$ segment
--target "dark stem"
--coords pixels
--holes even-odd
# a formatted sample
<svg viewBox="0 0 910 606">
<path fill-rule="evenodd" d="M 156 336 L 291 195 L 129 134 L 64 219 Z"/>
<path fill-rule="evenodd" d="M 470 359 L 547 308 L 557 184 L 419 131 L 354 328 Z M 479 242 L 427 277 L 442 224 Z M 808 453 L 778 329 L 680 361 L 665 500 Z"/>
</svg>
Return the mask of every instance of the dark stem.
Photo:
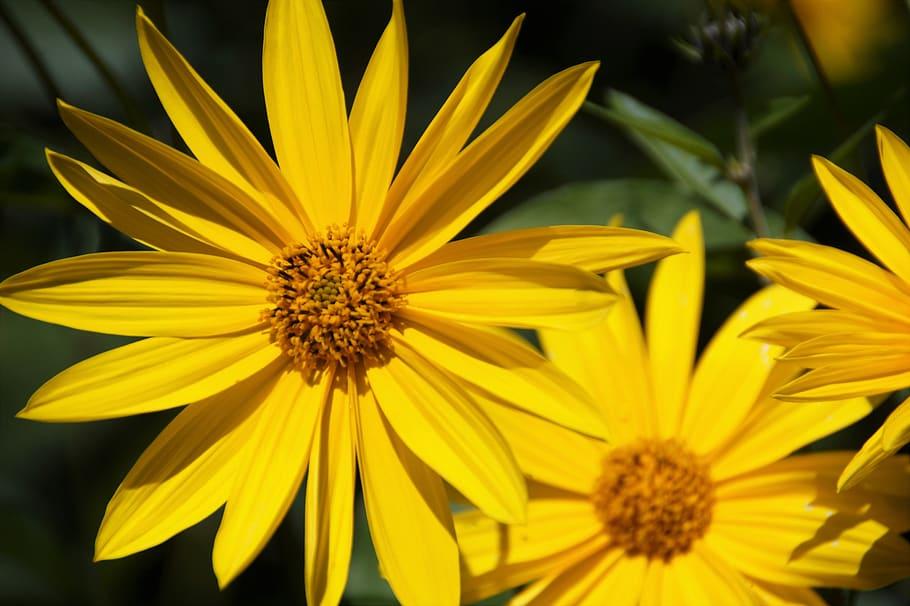
<svg viewBox="0 0 910 606">
<path fill-rule="evenodd" d="M 737 153 L 737 165 L 732 178 L 741 188 L 746 198 L 750 217 L 754 232 L 759 237 L 768 237 L 770 232 L 760 196 L 756 171 L 756 148 L 751 133 L 743 88 L 741 80 L 741 75 L 737 68 L 733 67 L 730 71 L 734 91 L 735 109 L 735 118 Z"/>
<path fill-rule="evenodd" d="M 98 53 L 72 20 L 58 7 L 54 0 L 40 0 L 41 4 L 76 45 L 94 67 L 102 79 L 123 107 L 130 121 L 139 129 L 148 132 L 149 128 L 148 122 L 140 110 L 138 105 L 132 97 L 122 85 L 107 63 Z"/>
<path fill-rule="evenodd" d="M 35 72 L 50 101 L 52 107 L 56 109 L 56 103 L 60 93 L 46 64 L 41 56 L 33 45 L 25 32 L 7 9 L 6 5 L 0 1 L 0 18 L 5 24 Z"/>
</svg>

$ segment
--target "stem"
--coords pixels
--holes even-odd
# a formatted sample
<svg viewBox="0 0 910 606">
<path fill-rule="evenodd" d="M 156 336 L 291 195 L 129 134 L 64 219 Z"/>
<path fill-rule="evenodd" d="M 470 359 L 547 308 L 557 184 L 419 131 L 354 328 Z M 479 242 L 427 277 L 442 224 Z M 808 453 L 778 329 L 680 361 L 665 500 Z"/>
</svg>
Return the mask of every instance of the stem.
<svg viewBox="0 0 910 606">
<path fill-rule="evenodd" d="M 770 232 L 763 206 L 761 202 L 756 171 L 756 149 L 751 134 L 741 79 L 738 69 L 734 66 L 731 70 L 735 102 L 735 117 L 738 169 L 734 181 L 739 185 L 746 197 L 750 217 L 755 234 L 761 238 L 770 236 Z"/>
<path fill-rule="evenodd" d="M 52 105 L 56 110 L 56 104 L 60 94 L 47 66 L 35 47 L 19 24 L 7 9 L 4 3 L 0 2 L 0 21 L 3 21 L 34 70 Z"/>
<path fill-rule="evenodd" d="M 93 66 L 123 107 L 130 121 L 141 130 L 148 132 L 149 126 L 147 121 L 132 97 L 121 84 L 116 76 L 108 65 L 74 23 L 57 5 L 53 0 L 39 0 L 48 12 L 82 52 Z"/>
</svg>

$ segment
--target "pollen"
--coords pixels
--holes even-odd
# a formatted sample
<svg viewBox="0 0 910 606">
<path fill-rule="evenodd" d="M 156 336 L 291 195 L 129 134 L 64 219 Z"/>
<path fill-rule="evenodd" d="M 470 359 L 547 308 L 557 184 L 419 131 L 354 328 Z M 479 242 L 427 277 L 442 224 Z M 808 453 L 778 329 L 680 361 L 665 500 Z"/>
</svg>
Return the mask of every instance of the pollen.
<svg viewBox="0 0 910 606">
<path fill-rule="evenodd" d="M 388 349 L 390 340 L 389 332 L 395 312 L 405 304 L 405 296 L 399 293 L 403 280 L 389 266 L 382 251 L 371 241 L 348 226 L 331 226 L 325 232 L 302 243 L 287 247 L 273 259 L 268 271 L 267 285 L 271 307 L 264 311 L 263 318 L 271 325 L 271 338 L 293 361 L 294 366 L 301 370 L 320 370 L 335 364 L 346 366 L 364 360 L 379 360 Z"/>
<path fill-rule="evenodd" d="M 708 466 L 676 440 L 644 440 L 612 450 L 604 459 L 601 475 L 595 485 L 591 500 L 611 542 L 631 556 L 643 555 L 650 559 L 672 560 L 675 556 L 687 553 L 695 542 L 704 535 L 711 523 L 714 504 L 714 486 L 710 478 Z"/>
</svg>

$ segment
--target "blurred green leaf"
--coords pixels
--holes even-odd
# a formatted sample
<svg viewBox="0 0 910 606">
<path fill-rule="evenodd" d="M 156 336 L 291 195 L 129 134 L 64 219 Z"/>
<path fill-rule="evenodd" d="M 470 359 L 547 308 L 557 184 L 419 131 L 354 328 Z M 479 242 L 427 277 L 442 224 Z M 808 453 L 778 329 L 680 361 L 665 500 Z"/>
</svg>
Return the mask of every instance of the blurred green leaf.
<svg viewBox="0 0 910 606">
<path fill-rule="evenodd" d="M 754 119 L 750 128 L 752 137 L 757 140 L 769 131 L 780 125 L 807 107 L 811 99 L 809 95 L 795 97 L 780 97 L 771 100 L 766 111 L 761 115 Z"/>
<path fill-rule="evenodd" d="M 605 107 L 590 102 L 585 105 L 591 113 L 613 124 L 644 136 L 652 137 L 670 144 L 689 153 L 718 168 L 724 168 L 723 156 L 716 146 L 697 133 L 666 115 L 621 92 L 612 90 L 607 93 Z"/>
</svg>

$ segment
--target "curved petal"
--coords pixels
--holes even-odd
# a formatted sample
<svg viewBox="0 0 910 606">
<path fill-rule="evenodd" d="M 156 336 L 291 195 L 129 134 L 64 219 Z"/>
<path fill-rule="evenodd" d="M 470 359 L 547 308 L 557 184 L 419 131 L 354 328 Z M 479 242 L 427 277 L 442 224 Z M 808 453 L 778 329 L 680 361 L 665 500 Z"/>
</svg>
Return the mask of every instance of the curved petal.
<svg viewBox="0 0 910 606">
<path fill-rule="evenodd" d="M 334 385 L 330 371 L 307 378 L 296 368 L 289 368 L 282 373 L 271 391 L 266 395 L 249 439 L 243 449 L 214 545 L 213 564 L 219 586 L 223 588 L 247 567 L 263 548 L 279 525 L 294 499 L 305 473 L 313 437 L 318 427 L 318 420 Z"/>
<path fill-rule="evenodd" d="M 747 265 L 756 272 L 784 286 L 830 307 L 898 322 L 905 326 L 910 322 L 910 288 L 894 275 L 872 263 L 832 247 L 799 241 L 762 239 L 750 242 L 749 246 L 764 257 L 748 260 Z"/>
<path fill-rule="evenodd" d="M 882 168 L 891 192 L 905 222 L 910 219 L 910 148 L 898 137 L 893 132 L 881 125 L 876 125 L 876 131 L 877 139 Z"/>
<path fill-rule="evenodd" d="M 411 191 L 419 191 L 420 187 L 451 162 L 461 149 L 481 118 L 496 89 L 508 63 L 524 15 L 515 19 L 507 32 L 497 43 L 477 59 L 467 71 L 418 141 L 395 178 L 385 200 L 377 226 L 378 230 L 386 227 L 399 210 L 402 201 Z"/>
<path fill-rule="evenodd" d="M 543 348 L 548 356 L 560 369 L 586 389 L 598 406 L 607 421 L 607 437 L 612 444 L 625 443 L 647 435 L 656 434 L 656 422 L 647 353 L 636 308 L 621 271 L 615 271 L 607 276 L 608 283 L 621 297 L 602 323 L 591 329 L 582 331 L 541 330 L 539 334 Z"/>
<path fill-rule="evenodd" d="M 821 309 L 784 314 L 763 320 L 745 331 L 742 336 L 748 338 L 786 347 L 791 347 L 808 340 L 827 335 L 865 332 L 866 331 L 885 331 L 892 327 L 894 332 L 904 332 L 900 325 L 895 325 L 872 318 L 840 310 Z"/>
<path fill-rule="evenodd" d="M 223 393 L 187 406 L 149 446 L 126 476 L 109 503 L 96 540 L 95 559 L 102 560 L 123 557 L 156 545 L 204 519 L 225 503 L 240 463 L 240 453 L 251 434 L 259 404 L 274 385 L 280 366 L 274 364 Z"/>
<path fill-rule="evenodd" d="M 646 337 L 650 363 L 654 401 L 661 436 L 675 436 L 688 392 L 700 325 L 704 284 L 704 246 L 700 216 L 694 211 L 684 216 L 675 227 L 672 238 L 690 252 L 663 260 L 657 265 L 648 294 L 646 313 Z"/>
<path fill-rule="evenodd" d="M 693 375 L 680 429 L 680 435 L 691 443 L 699 453 L 706 453 L 721 445 L 739 426 L 755 405 L 775 364 L 780 348 L 752 340 L 740 338 L 745 329 L 759 321 L 779 314 L 810 309 L 816 305 L 814 301 L 779 286 L 769 286 L 756 293 L 736 309 L 714 336 L 700 358 Z"/>
<path fill-rule="evenodd" d="M 438 317 L 460 322 L 529 328 L 546 327 L 568 329 L 589 327 L 604 317 L 615 298 L 605 281 L 588 272 L 567 266 L 519 259 L 485 259 L 450 263 L 425 268 L 405 275 L 405 291 L 409 307 Z"/>
<path fill-rule="evenodd" d="M 827 365 L 810 371 L 783 386 L 775 393 L 775 397 L 789 402 L 809 402 L 823 400 L 843 399 L 887 393 L 898 390 L 910 385 L 910 356 L 902 354 L 871 358 L 866 358 L 859 364 L 854 360 Z"/>
<path fill-rule="evenodd" d="M 383 364 L 368 367 L 366 373 L 371 388 L 388 422 L 408 448 L 438 473 L 469 500 L 491 516 L 506 523 L 520 521 L 524 518 L 526 491 L 524 480 L 507 444 L 486 416 L 458 385 L 435 366 L 399 342 L 392 357 Z"/>
<path fill-rule="evenodd" d="M 66 125 L 97 159 L 125 182 L 140 191 L 214 245 L 260 263 L 267 263 L 290 239 L 288 232 L 271 214 L 266 212 L 244 191 L 197 161 L 153 139 L 108 119 L 59 102 L 61 117 Z"/>
<path fill-rule="evenodd" d="M 138 7 L 136 21 L 141 54 L 146 71 L 171 121 L 191 151 L 201 162 L 245 191 L 268 213 L 273 213 L 298 242 L 305 237 L 305 228 L 312 228 L 309 221 L 277 166 L 238 117 L 203 80 Z"/>
<path fill-rule="evenodd" d="M 579 604 L 609 604 L 613 606 L 638 606 L 648 563 L 644 557 L 630 558 L 623 555 L 621 551 L 613 550 L 599 553 L 577 563 L 556 575 L 529 600 L 522 602 L 530 606 L 571 606 Z"/>
<path fill-rule="evenodd" d="M 856 237 L 867 249 L 893 272 L 905 280 L 910 279 L 910 231 L 876 194 L 859 179 L 821 157 L 815 156 L 813 162 L 815 172 L 833 207 L 844 223 Z"/>
<path fill-rule="evenodd" d="M 398 599 L 404 604 L 438 604 L 442 606 L 454 606 L 459 603 L 459 583 L 458 552 L 445 488 L 440 478 L 404 445 L 383 415 L 367 387 L 359 386 L 354 415 L 357 452 L 365 508 L 371 536 L 382 570 Z"/>
<path fill-rule="evenodd" d="M 603 421 L 595 405 L 587 393 L 519 337 L 504 330 L 443 321 L 406 309 L 398 314 L 406 321 L 401 330 L 401 339 L 426 359 L 434 360 L 438 365 L 457 377 L 507 401 L 515 406 L 575 430 L 598 436 L 604 435 Z"/>
<path fill-rule="evenodd" d="M 884 424 L 869 438 L 860 450 L 856 453 L 843 470 L 838 480 L 837 488 L 839 492 L 848 491 L 867 478 L 900 449 L 886 449 L 883 444 Z M 900 406 L 906 408 L 909 401 L 905 400 Z"/>
<path fill-rule="evenodd" d="M 66 422 L 88 421 L 132 415 L 176 407 L 218 394 L 257 372 L 283 356 L 281 350 L 269 342 L 268 333 L 254 332 L 249 334 L 228 337 L 195 339 L 151 338 L 126 345 L 82 361 L 58 374 L 44 384 L 31 396 L 26 407 L 17 416 L 37 421 Z"/>
<path fill-rule="evenodd" d="M 259 324 L 259 314 L 267 304 L 262 273 L 246 264 L 218 257 L 187 253 L 142 252 L 88 254 L 43 264 L 15 275 L 0 283 L 0 303 L 15 312 L 36 319 L 84 330 L 131 336 L 157 336 L 190 337 L 212 336 L 250 329 Z"/>
<path fill-rule="evenodd" d="M 356 95 L 350 117 L 350 132 L 354 161 L 356 225 L 367 233 L 372 233 L 381 211 L 397 164 L 404 129 L 407 100 L 408 72 L 408 46 L 402 0 L 394 0 L 392 17 L 373 53 Z"/>
<path fill-rule="evenodd" d="M 861 332 L 826 334 L 797 344 L 781 356 L 781 360 L 795 362 L 806 368 L 814 368 L 854 361 L 861 363 L 866 360 L 891 357 L 896 354 L 910 355 L 910 333 L 904 331 L 896 332 L 877 332 L 872 329 L 867 329 Z"/>
<path fill-rule="evenodd" d="M 714 550 L 703 544 L 697 544 L 688 554 L 679 556 L 663 566 L 660 587 L 653 589 L 660 592 L 667 600 L 671 595 L 674 604 L 680 606 L 703 606 L 707 604 L 724 604 L 748 606 L 765 606 L 751 589 L 747 580 L 727 563 L 730 559 L 727 553 Z M 642 602 L 649 603 L 652 598 L 643 598 Z"/>
<path fill-rule="evenodd" d="M 485 258 L 517 258 L 569 265 L 598 274 L 651 262 L 683 251 L 680 247 L 669 238 L 641 230 L 608 226 L 552 226 L 516 230 L 461 239 L 447 244 L 414 265 L 410 269 L 459 261 L 479 260 Z"/>
<path fill-rule="evenodd" d="M 335 606 L 340 602 L 348 577 L 353 537 L 355 486 L 355 449 L 351 411 L 357 405 L 356 386 L 346 373 L 335 378 L 336 384 L 323 410 L 313 440 L 306 486 L 305 533 L 305 569 L 307 604 L 315 606 Z"/>
<path fill-rule="evenodd" d="M 317 229 L 348 222 L 351 217 L 352 187 L 352 157 L 347 113 L 334 45 L 321 0 L 270 0 L 266 16 L 263 55 L 263 82 L 267 112 L 273 141 L 280 166 Z"/>
<path fill-rule="evenodd" d="M 450 163 L 403 205 L 395 222 L 382 235 L 380 244 L 389 251 L 392 264 L 405 267 L 434 251 L 450 240 L 481 212 L 506 191 L 531 167 L 562 130 L 583 102 L 599 64 L 592 62 L 570 68 L 550 78 L 526 96 L 475 140 Z"/>
</svg>

